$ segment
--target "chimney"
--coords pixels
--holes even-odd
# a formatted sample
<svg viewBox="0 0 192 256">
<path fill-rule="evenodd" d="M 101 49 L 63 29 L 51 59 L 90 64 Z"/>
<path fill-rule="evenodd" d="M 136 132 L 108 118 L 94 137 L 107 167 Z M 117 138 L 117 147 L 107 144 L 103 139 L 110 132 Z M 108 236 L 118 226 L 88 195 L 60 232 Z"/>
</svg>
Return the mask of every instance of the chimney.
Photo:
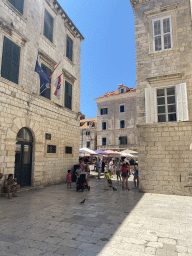
<svg viewBox="0 0 192 256">
<path fill-rule="evenodd" d="M 85 115 L 83 115 L 80 117 L 80 121 L 81 120 L 85 119 Z"/>
</svg>

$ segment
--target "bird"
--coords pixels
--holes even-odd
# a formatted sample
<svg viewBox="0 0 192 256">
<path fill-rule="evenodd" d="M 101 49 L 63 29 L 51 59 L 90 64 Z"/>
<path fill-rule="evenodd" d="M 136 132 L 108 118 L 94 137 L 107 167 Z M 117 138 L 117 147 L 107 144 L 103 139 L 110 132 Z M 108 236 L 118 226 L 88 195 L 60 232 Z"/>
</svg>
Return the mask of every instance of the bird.
<svg viewBox="0 0 192 256">
<path fill-rule="evenodd" d="M 80 204 L 84 204 L 85 200 L 85 199 L 81 202 L 80 203 Z"/>
</svg>

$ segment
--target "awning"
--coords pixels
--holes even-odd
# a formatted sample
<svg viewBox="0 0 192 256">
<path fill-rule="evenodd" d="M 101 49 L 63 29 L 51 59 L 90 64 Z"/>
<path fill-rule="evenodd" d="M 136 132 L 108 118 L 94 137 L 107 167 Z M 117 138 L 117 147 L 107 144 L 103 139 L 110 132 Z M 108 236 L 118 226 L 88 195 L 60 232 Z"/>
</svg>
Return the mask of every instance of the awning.
<svg viewBox="0 0 192 256">
<path fill-rule="evenodd" d="M 85 148 L 80 148 L 79 151 L 79 153 L 86 153 L 92 155 L 97 155 L 97 153 L 95 151 L 91 150 L 88 148 L 87 148 L 83 147 Z"/>
</svg>

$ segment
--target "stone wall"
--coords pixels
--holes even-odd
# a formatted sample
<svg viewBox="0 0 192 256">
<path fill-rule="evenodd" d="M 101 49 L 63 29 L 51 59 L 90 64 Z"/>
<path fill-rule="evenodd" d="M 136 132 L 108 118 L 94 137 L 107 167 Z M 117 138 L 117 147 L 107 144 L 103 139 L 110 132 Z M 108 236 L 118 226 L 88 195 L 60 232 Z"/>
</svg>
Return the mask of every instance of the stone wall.
<svg viewBox="0 0 192 256">
<path fill-rule="evenodd" d="M 191 43 L 192 37 L 191 24 L 190 1 L 182 0 L 159 0 L 139 1 L 131 1 L 135 16 L 136 61 L 137 73 L 137 123 L 138 133 L 139 155 L 140 190 L 146 192 L 153 192 L 186 195 L 191 194 L 191 176 L 192 160 L 191 155 L 192 151 L 190 151 L 192 140 L 191 134 L 192 124 L 192 66 Z M 189 114 L 189 121 L 185 122 L 160 123 L 146 124 L 145 101 L 145 88 L 152 88 L 164 86 L 176 85 L 181 83 L 186 83 L 187 89 L 188 110 Z M 173 48 L 170 50 L 159 52 L 153 52 L 152 41 L 152 19 L 162 17 L 170 14 L 172 22 Z"/>
<path fill-rule="evenodd" d="M 78 163 L 79 151 L 79 121 L 78 112 L 80 112 L 80 78 L 81 46 L 82 36 L 69 27 L 67 20 L 64 20 L 54 7 L 52 0 L 50 8 L 43 0 L 39 1 L 24 1 L 24 14 L 22 15 L 15 10 L 7 0 L 0 1 L 0 12 L 1 16 L 0 27 L 0 63 L 1 63 L 4 35 L 21 47 L 19 78 L 19 85 L 15 84 L 1 77 L 0 80 L 0 167 L 3 174 L 14 173 L 15 163 L 15 157 L 16 139 L 18 131 L 24 127 L 28 128 L 31 132 L 33 136 L 32 177 L 32 185 L 58 183 L 66 180 L 67 169 L 73 169 L 73 165 Z M 48 65 L 52 70 L 56 63 L 61 63 L 53 76 L 52 80 L 63 72 L 61 85 L 62 89 L 61 98 L 57 99 L 54 95 L 55 88 L 52 85 L 51 92 L 51 101 L 39 95 L 40 88 L 39 75 L 34 72 L 38 50 L 40 52 L 39 57 L 39 62 Z M 43 30 L 44 12 L 45 8 L 49 11 L 54 18 L 54 27 L 53 44 L 43 35 Z M 65 79 L 72 84 L 72 111 L 65 107 L 64 103 L 65 89 Z M 73 40 L 74 49 L 73 56 L 73 62 L 66 57 L 66 37 L 67 33 Z M 57 146 L 56 154 L 47 154 L 47 146 L 49 144 Z M 66 145 L 72 147 L 72 154 L 66 154 L 65 149 Z M 51 141 L 45 140 L 45 133 L 51 133 Z"/>
</svg>

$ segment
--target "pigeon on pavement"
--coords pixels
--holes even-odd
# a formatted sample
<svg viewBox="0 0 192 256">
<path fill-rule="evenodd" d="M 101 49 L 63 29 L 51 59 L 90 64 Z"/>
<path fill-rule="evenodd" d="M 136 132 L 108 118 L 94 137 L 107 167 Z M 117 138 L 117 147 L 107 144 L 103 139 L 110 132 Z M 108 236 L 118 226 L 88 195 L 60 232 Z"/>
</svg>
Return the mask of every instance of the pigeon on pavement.
<svg viewBox="0 0 192 256">
<path fill-rule="evenodd" d="M 80 203 L 80 204 L 84 204 L 85 200 L 85 199 L 81 202 Z"/>
</svg>

